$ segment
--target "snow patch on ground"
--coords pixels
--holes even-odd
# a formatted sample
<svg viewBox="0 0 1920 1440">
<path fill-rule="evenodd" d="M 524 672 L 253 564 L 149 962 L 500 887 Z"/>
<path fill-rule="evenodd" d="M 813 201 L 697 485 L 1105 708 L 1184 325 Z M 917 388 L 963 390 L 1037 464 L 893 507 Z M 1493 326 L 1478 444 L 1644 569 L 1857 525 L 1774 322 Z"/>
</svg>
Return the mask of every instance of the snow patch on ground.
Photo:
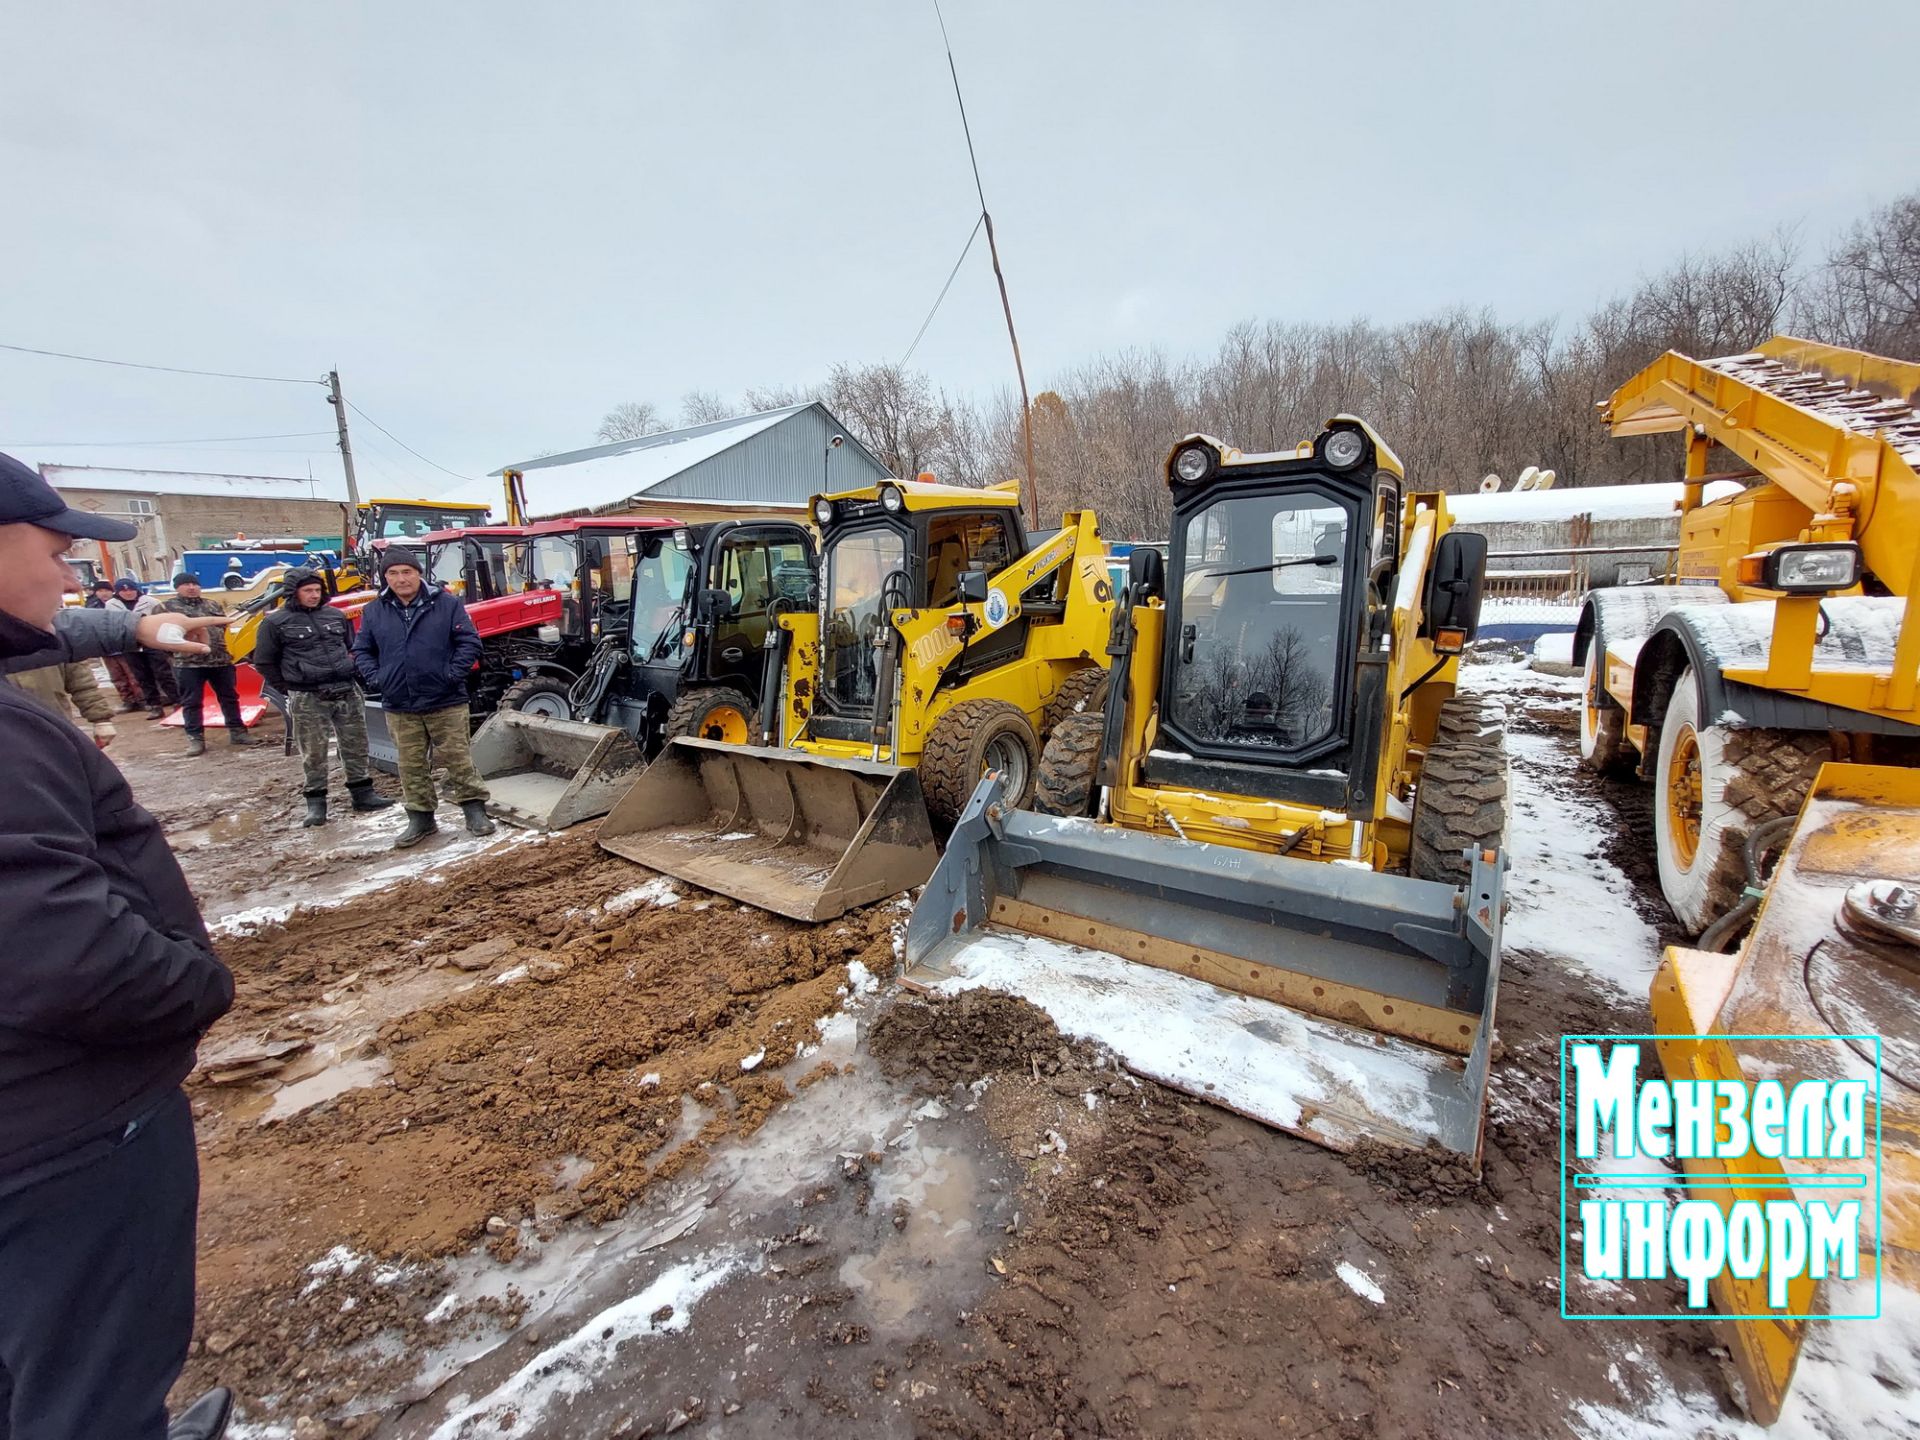
<svg viewBox="0 0 1920 1440">
<path fill-rule="evenodd" d="M 455 1411 L 433 1433 L 431 1440 L 463 1440 L 484 1435 L 491 1440 L 512 1440 L 531 1435 L 552 1404 L 580 1393 L 617 1364 L 643 1364 L 635 1354 L 617 1355 L 623 1345 L 687 1329 L 694 1304 L 746 1265 L 746 1258 L 735 1251 L 706 1254 L 666 1270 L 638 1293 L 601 1311 L 563 1340 L 543 1350 L 490 1394 Z M 672 1312 L 656 1321 L 653 1317 L 665 1308 Z"/>
<path fill-rule="evenodd" d="M 1512 906 L 1502 935 L 1505 945 L 1568 961 L 1643 1006 L 1662 953 L 1657 934 L 1635 908 L 1633 886 L 1602 854 L 1611 815 L 1565 799 L 1566 782 L 1578 762 L 1564 742 L 1547 736 L 1508 733 L 1507 742 L 1511 759 L 1508 895 Z"/>
<path fill-rule="evenodd" d="M 619 914 L 643 906 L 667 907 L 675 904 L 680 897 L 680 892 L 670 879 L 663 877 L 655 877 L 638 886 L 623 891 L 602 903 L 601 910 L 607 914 Z"/>
<path fill-rule="evenodd" d="M 1335 1266 L 1335 1273 L 1353 1292 L 1375 1305 L 1384 1305 L 1385 1298 L 1383 1290 L 1365 1271 L 1347 1262 L 1341 1262 Z"/>
</svg>

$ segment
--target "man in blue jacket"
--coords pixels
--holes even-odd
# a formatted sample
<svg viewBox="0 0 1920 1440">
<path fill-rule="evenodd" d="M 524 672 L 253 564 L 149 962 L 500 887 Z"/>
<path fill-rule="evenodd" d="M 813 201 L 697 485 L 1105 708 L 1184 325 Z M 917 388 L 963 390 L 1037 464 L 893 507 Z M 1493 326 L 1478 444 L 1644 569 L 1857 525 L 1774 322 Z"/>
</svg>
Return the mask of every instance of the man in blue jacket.
<svg viewBox="0 0 1920 1440">
<path fill-rule="evenodd" d="M 496 830 L 485 809 L 489 793 L 471 760 L 467 676 L 483 652 L 480 638 L 458 597 L 425 580 L 416 554 L 392 545 L 384 551 L 381 593 L 364 607 L 354 652 L 358 673 L 371 691 L 377 689 L 397 751 L 407 829 L 395 840 L 395 848 L 409 848 L 435 832 L 437 796 L 430 769 L 436 764 L 445 768 L 449 792 L 463 810 L 468 832 L 484 836 Z"/>
<path fill-rule="evenodd" d="M 192 895 L 156 820 L 135 802 L 123 777 L 88 736 L 12 686 L 0 685 L 0 753 L 8 758 L 0 797 L 0 1354 L 0 1440 L 203 1440 L 223 1430 L 232 1397 L 217 1390 L 169 1427 L 165 1399 L 184 1362 L 193 1326 L 198 1173 L 191 1110 L 182 1089 L 202 1033 L 232 1004 L 233 978 L 214 952 Z M 144 643 L 178 651 L 205 647 L 157 640 L 161 619 L 120 610 L 61 609 L 73 573 L 63 557 L 75 538 L 131 540 L 135 527 L 70 509 L 33 469 L 0 454 L 0 671 L 84 659 Z M 189 631 L 224 622 L 225 617 L 171 617 Z"/>
</svg>

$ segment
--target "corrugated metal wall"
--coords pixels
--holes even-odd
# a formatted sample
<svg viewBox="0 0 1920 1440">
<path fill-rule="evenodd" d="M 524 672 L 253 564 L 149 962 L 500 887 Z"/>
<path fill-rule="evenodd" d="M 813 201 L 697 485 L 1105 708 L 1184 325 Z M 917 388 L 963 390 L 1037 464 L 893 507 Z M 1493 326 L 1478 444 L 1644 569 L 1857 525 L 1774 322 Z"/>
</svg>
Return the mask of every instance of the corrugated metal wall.
<svg viewBox="0 0 1920 1440">
<path fill-rule="evenodd" d="M 845 434 L 821 407 L 814 405 L 645 492 L 649 503 L 683 497 L 747 501 L 806 501 L 813 493 L 860 488 L 885 476 L 886 469 L 851 438 L 828 456 L 828 445 L 834 433 Z"/>
</svg>

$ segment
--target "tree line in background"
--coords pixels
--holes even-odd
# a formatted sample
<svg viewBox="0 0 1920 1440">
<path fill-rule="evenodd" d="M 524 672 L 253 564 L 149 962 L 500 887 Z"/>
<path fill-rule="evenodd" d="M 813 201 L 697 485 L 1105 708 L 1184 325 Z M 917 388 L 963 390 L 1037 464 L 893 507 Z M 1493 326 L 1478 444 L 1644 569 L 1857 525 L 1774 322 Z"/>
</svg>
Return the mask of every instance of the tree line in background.
<svg viewBox="0 0 1920 1440">
<path fill-rule="evenodd" d="M 1631 483 L 1675 477 L 1680 456 L 1669 436 L 1612 440 L 1598 421 L 1597 407 L 1622 383 L 1669 348 L 1701 358 L 1741 352 L 1780 331 L 1904 359 L 1920 360 L 1920 190 L 1856 222 L 1817 263 L 1805 264 L 1790 230 L 1705 258 L 1688 257 L 1574 324 L 1505 321 L 1486 311 L 1450 310 L 1401 324 L 1249 321 L 1233 326 L 1212 356 L 1177 362 L 1155 347 L 1103 354 L 1060 376 L 1031 402 L 1038 505 L 1043 518 L 1092 504 L 1114 538 L 1164 535 L 1169 502 L 1160 467 L 1173 440 L 1204 431 L 1247 451 L 1280 449 L 1312 436 L 1333 413 L 1365 416 L 1399 452 L 1415 484 L 1456 492 L 1475 489 L 1488 473 L 1510 480 L 1529 463 L 1555 469 L 1561 486 Z M 897 476 L 930 471 L 943 481 L 978 486 L 1025 470 L 1018 402 L 1004 392 L 981 403 L 950 397 L 921 373 L 890 364 L 840 364 L 820 384 L 747 390 L 737 404 L 705 391 L 687 395 L 674 421 L 649 402 L 629 402 L 606 415 L 599 438 L 613 441 L 819 399 Z"/>
</svg>

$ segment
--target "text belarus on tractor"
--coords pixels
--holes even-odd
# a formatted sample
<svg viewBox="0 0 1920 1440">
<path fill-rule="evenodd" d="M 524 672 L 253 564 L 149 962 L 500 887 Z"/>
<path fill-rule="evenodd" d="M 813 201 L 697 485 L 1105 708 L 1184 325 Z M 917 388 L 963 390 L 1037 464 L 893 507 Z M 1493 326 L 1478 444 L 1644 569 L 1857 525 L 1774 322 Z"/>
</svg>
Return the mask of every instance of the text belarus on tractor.
<svg viewBox="0 0 1920 1440">
<path fill-rule="evenodd" d="M 1500 707 L 1456 691 L 1458 659 L 1476 626 L 1487 551 L 1484 537 L 1452 529 L 1442 494 L 1406 492 L 1401 462 L 1363 421 L 1341 415 L 1313 441 L 1277 454 L 1244 455 L 1202 435 L 1180 441 L 1167 460 L 1174 512 L 1169 555 L 1136 548 L 1110 634 L 1111 685 L 1103 704 L 1062 718 L 1045 747 L 1033 815 L 1004 771 L 979 785 L 907 927 L 908 983 L 944 990 L 986 984 L 1024 995 L 1070 1029 L 1108 1042 L 1134 1070 L 1337 1149 L 1369 1141 L 1479 1155 L 1500 959 L 1507 772 Z"/>
<path fill-rule="evenodd" d="M 1069 513 L 1053 536 L 1032 545 L 1022 523 L 1017 482 L 981 489 L 889 480 L 872 487 L 812 499 L 822 556 L 815 604 L 782 613 L 767 638 L 765 694 L 781 697 L 753 746 L 717 738 L 674 739 L 609 815 L 600 832 L 601 845 L 639 863 L 797 918 L 822 919 L 923 882 L 936 861 L 932 830 L 956 820 L 983 772 L 998 769 L 1023 796 L 1037 775 L 1042 743 L 1060 719 L 1099 697 L 1112 592 L 1093 512 Z"/>
</svg>

